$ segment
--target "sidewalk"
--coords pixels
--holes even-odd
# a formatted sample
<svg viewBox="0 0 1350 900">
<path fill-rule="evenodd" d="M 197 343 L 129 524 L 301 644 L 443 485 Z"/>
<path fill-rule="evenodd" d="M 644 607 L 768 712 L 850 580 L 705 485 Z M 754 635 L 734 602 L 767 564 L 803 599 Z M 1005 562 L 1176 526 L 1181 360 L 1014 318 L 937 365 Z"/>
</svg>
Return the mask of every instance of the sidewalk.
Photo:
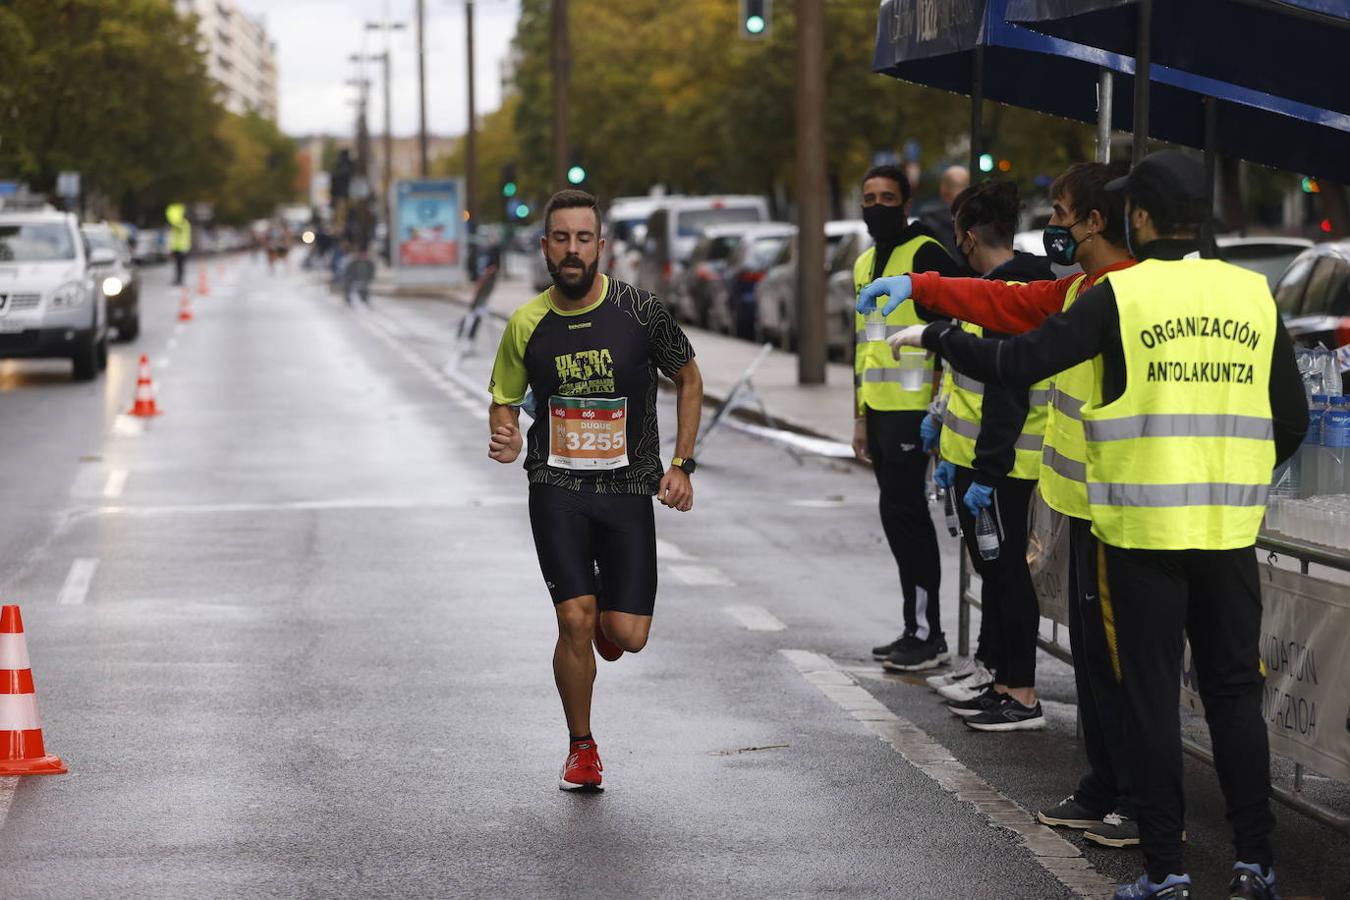
<svg viewBox="0 0 1350 900">
<path fill-rule="evenodd" d="M 753 386 L 763 401 L 769 420 L 766 424 L 846 444 L 852 441 L 853 370 L 848 364 L 827 363 L 826 384 L 806 386 L 797 384 L 797 356 L 773 349 L 752 377 Z M 697 355 L 708 401 L 720 404 L 760 352 L 760 345 L 702 329 L 684 326 Z M 498 283 L 489 302 L 489 312 L 504 317 L 536 295 L 523 280 L 513 278 Z M 466 289 L 439 294 L 460 303 L 467 303 L 470 292 Z M 749 406 L 738 414 L 760 422 L 758 411 Z"/>
</svg>

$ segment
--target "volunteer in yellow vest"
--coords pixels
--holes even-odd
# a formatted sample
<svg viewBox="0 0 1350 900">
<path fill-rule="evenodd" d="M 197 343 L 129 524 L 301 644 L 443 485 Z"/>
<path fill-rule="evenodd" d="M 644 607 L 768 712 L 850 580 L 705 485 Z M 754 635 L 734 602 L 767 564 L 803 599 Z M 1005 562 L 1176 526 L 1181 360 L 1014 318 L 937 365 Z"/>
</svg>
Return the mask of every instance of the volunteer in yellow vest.
<svg viewBox="0 0 1350 900">
<path fill-rule="evenodd" d="M 963 536 L 973 563 L 983 582 L 979 657 L 997 676 L 978 673 L 973 677 L 986 683 L 984 689 L 947 704 L 973 730 L 999 732 L 1044 728 L 1045 719 L 1035 691 L 1035 662 L 1039 617 L 1038 602 L 1026 559 L 1028 507 L 1035 491 L 1047 415 L 1048 381 L 1033 385 L 1030 391 L 983 383 L 954 371 L 940 434 L 940 464 L 934 480 L 954 494 Z M 1054 274 L 1047 258 L 1012 250 L 1020 204 L 1017 186 L 1010 182 L 987 182 L 960 193 L 952 205 L 957 249 L 984 278 L 1024 282 L 1053 280 Z M 999 552 L 994 559 L 983 559 L 976 542 L 976 517 L 986 509 L 998 530 Z M 963 323 L 966 332 L 1000 339 L 1007 336 Z"/>
<path fill-rule="evenodd" d="M 1093 397 L 1083 406 L 1087 494 L 1093 532 L 1099 540 L 1099 588 L 1113 607 L 1117 670 L 1125 703 L 1125 736 L 1146 870 L 1139 880 L 1116 890 L 1118 900 L 1191 896 L 1183 858 L 1182 767 L 1178 699 L 1184 638 L 1188 636 L 1237 852 L 1228 897 L 1275 897 L 1268 741 L 1261 709 L 1260 633 L 1261 605 L 1255 545 L 1272 468 L 1295 452 L 1307 427 L 1307 400 L 1291 347 L 1263 276 L 1219 261 L 1193 258 L 1205 209 L 1205 170 L 1198 158 L 1178 150 L 1155 152 L 1110 187 L 1126 194 L 1126 239 L 1140 263 L 1109 276 L 1031 333 L 997 343 L 981 341 L 943 324 L 913 329 L 898 339 L 937 350 L 958 370 L 987 381 L 1023 386 L 1091 359 L 1094 365 Z"/>
<path fill-rule="evenodd" d="M 185 262 L 192 245 L 192 226 L 186 215 L 184 204 L 174 203 L 166 207 L 165 216 L 169 226 L 168 248 L 173 256 L 175 267 L 174 287 L 184 284 Z"/>
<path fill-rule="evenodd" d="M 862 314 L 856 316 L 854 423 L 853 451 L 859 460 L 872 463 L 879 489 L 882 526 L 898 568 L 903 602 L 904 632 L 892 643 L 873 648 L 872 654 L 888 668 L 907 671 L 935 667 L 949 657 L 939 615 L 940 560 L 936 533 L 930 515 L 925 491 L 929 454 L 923 449 L 919 428 L 933 397 L 931 370 L 919 390 L 906 390 L 900 382 L 900 369 L 884 339 L 868 342 Z M 917 271 L 935 271 L 952 276 L 966 273 L 922 226 L 908 224 L 912 192 L 905 172 L 894 165 L 871 168 L 862 181 L 863 216 L 875 245 L 861 254 L 854 267 L 855 291 L 878 277 Z M 886 319 L 887 333 L 920 321 L 923 312 L 910 306 Z"/>
<path fill-rule="evenodd" d="M 1081 830 L 1088 841 L 1114 849 L 1139 845 L 1138 825 L 1129 792 L 1128 763 L 1123 734 L 1123 702 L 1112 661 L 1114 637 L 1108 637 L 1106 625 L 1114 618 L 1097 589 L 1097 543 L 1091 532 L 1086 485 L 1086 453 L 1080 411 L 1094 390 L 1093 366 L 1090 360 L 1054 376 L 1039 479 L 1040 496 L 1052 508 L 1068 517 L 1069 549 L 1067 588 L 1068 623 L 1081 735 L 1088 766 L 1071 795 L 1037 812 L 1042 824 Z M 1054 282 L 1032 282 L 1020 285 L 983 279 L 945 278 L 930 274 L 913 275 L 911 284 L 890 285 L 885 278 L 866 289 L 895 297 L 909 296 L 933 312 L 1006 333 L 1023 333 L 1040 325 L 1047 317 L 1071 307 L 1078 296 L 1108 274 L 1135 264 L 1124 243 L 1124 194 L 1106 190 L 1106 184 L 1128 170 L 1123 164 L 1081 163 L 1069 168 L 1051 184 L 1052 215 L 1043 235 L 1049 260 L 1064 266 L 1080 264 L 1086 274 L 1069 275 Z M 989 660 L 981 653 L 956 665 L 950 672 L 927 679 L 945 699 L 963 701 L 979 695 L 992 680 L 984 670 Z M 985 619 L 981 618 L 982 646 Z"/>
</svg>

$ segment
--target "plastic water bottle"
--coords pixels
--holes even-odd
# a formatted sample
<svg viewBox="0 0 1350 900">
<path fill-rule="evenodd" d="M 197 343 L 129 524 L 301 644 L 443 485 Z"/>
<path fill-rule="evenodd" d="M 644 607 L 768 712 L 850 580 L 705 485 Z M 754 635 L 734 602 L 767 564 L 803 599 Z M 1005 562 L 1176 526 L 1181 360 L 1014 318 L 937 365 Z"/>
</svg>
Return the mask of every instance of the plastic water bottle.
<svg viewBox="0 0 1350 900">
<path fill-rule="evenodd" d="M 1322 421 L 1323 413 L 1328 404 L 1327 394 L 1318 393 L 1311 395 L 1308 428 L 1304 441 L 1297 450 L 1291 465 L 1298 473 L 1298 497 L 1305 499 L 1319 494 Z"/>
<path fill-rule="evenodd" d="M 1322 494 L 1331 495 L 1346 493 L 1346 457 L 1350 450 L 1350 407 L 1345 396 L 1334 396 L 1322 416 L 1321 455 L 1321 467 L 1319 471 L 1319 484 Z"/>
<path fill-rule="evenodd" d="M 981 558 L 986 561 L 998 558 L 1000 550 L 1000 544 L 998 532 L 992 516 L 987 508 L 980 511 L 976 521 L 976 543 Z"/>
<path fill-rule="evenodd" d="M 944 489 L 944 509 L 947 529 L 950 535 L 956 538 L 960 533 L 959 520 L 955 508 L 952 496 L 952 491 L 949 489 Z"/>
</svg>

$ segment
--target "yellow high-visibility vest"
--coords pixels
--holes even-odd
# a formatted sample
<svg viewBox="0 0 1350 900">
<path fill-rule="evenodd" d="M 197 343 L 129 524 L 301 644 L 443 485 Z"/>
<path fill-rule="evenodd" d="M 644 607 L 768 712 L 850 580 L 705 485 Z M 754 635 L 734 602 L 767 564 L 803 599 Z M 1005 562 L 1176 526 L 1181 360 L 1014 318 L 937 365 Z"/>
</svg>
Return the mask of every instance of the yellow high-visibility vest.
<svg viewBox="0 0 1350 900">
<path fill-rule="evenodd" d="M 855 394 L 858 415 L 868 408 L 880 411 L 925 410 L 932 398 L 932 373 L 936 358 L 929 358 L 926 363 L 927 376 L 920 390 L 904 390 L 900 383 L 900 369 L 887 342 L 866 340 L 864 316 L 855 313 L 856 346 L 855 351 Z M 912 273 L 915 255 L 926 242 L 941 247 L 939 242 L 924 234 L 892 249 L 880 278 Z M 886 319 L 887 336 L 893 335 L 906 326 L 923 323 L 916 313 L 912 302 L 901 303 Z M 870 247 L 860 255 L 854 266 L 855 299 L 871 280 L 876 248 Z"/>
<path fill-rule="evenodd" d="M 984 383 L 953 369 L 948 373 L 950 389 L 940 437 L 940 454 L 943 459 L 966 468 L 974 468 L 976 442 L 981 431 Z M 1034 481 L 1039 475 L 1046 426 L 1050 381 L 1046 379 L 1033 385 L 1028 391 L 1030 407 L 1021 432 L 1014 445 L 1014 466 L 1007 474 L 1011 477 Z M 984 329 L 980 326 L 963 322 L 959 324 L 963 330 L 977 337 L 983 337 Z M 1014 285 L 1022 282 L 1007 282 Z"/>
<path fill-rule="evenodd" d="M 1058 512 L 1084 520 L 1090 519 L 1086 482 L 1086 451 L 1081 414 L 1083 406 L 1089 403 L 1100 405 L 1101 377 L 1101 361 L 1099 357 L 1083 362 L 1052 377 L 1048 408 L 1048 415 L 1039 476 L 1039 490 L 1046 503 Z M 1063 310 L 1067 311 L 1077 299 L 1087 279 L 1086 273 L 1075 280 L 1066 294 Z"/>
<path fill-rule="evenodd" d="M 1122 395 L 1109 403 L 1089 403 L 1081 409 L 1086 442 L 1087 490 L 1094 535 L 1114 547 L 1157 550 L 1224 550 L 1253 546 L 1259 530 L 1275 459 L 1269 381 L 1278 314 L 1265 277 L 1218 260 L 1198 259 L 1174 261 L 1149 260 L 1106 276 L 1116 295 L 1127 382 Z"/>
</svg>

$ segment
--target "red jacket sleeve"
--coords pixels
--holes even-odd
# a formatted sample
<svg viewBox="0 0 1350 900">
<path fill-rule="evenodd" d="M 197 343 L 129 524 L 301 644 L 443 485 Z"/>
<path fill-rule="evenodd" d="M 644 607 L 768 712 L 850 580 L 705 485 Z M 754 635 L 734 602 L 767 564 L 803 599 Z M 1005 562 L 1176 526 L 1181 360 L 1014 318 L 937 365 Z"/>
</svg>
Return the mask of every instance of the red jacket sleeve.
<svg viewBox="0 0 1350 900">
<path fill-rule="evenodd" d="M 911 275 L 912 285 L 911 296 L 915 302 L 935 312 L 1006 334 L 1018 334 L 1035 329 L 1050 315 L 1061 312 L 1070 286 L 1078 276 L 1070 276 L 1059 280 L 1011 284 L 1001 281 L 976 278 L 950 278 L 931 273 L 916 273 Z"/>
</svg>

